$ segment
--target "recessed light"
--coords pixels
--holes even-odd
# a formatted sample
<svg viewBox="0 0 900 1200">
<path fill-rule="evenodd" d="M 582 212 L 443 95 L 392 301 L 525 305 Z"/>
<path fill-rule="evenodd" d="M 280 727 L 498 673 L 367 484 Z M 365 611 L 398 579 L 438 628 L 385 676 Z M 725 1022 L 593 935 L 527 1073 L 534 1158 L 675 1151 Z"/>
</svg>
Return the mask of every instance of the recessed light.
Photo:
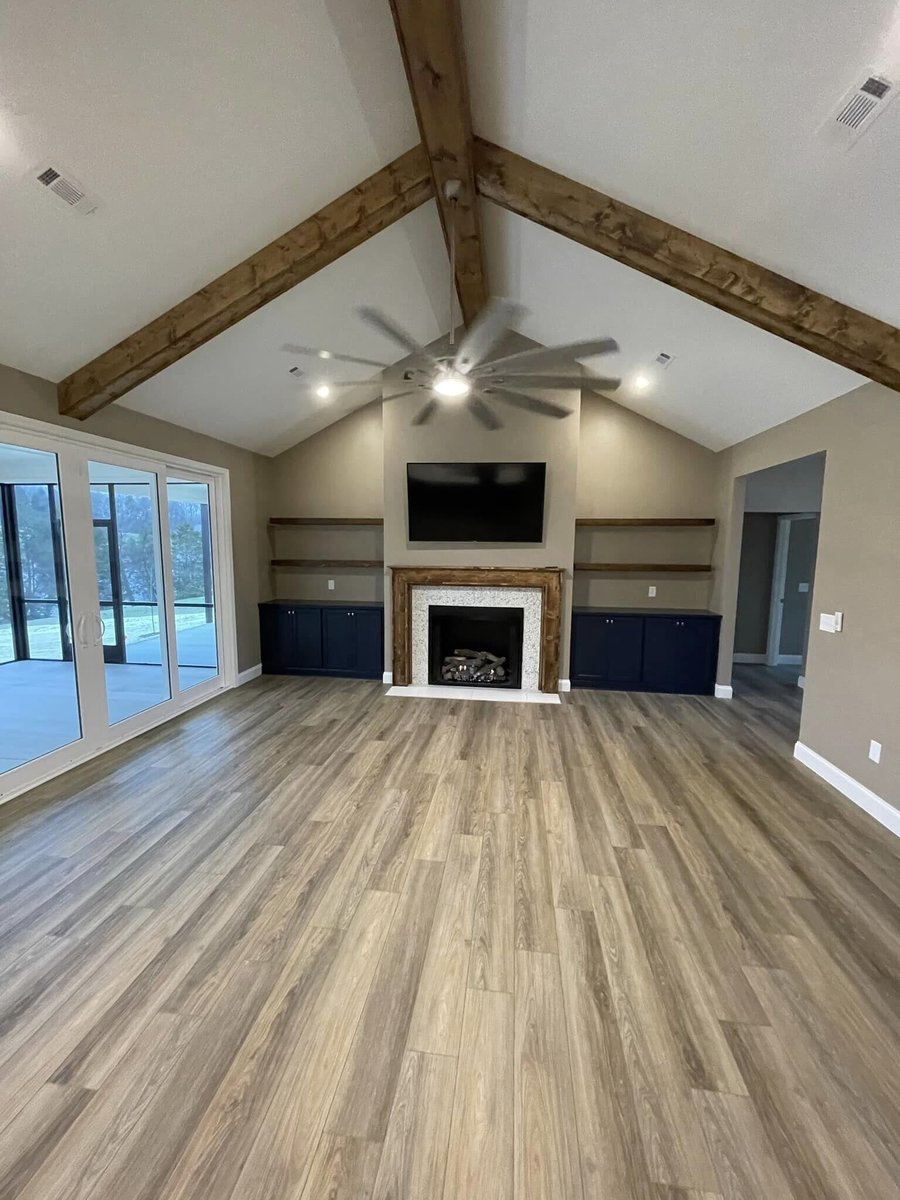
<svg viewBox="0 0 900 1200">
<path fill-rule="evenodd" d="M 448 372 L 437 379 L 433 386 L 435 392 L 446 398 L 460 398 L 468 395 L 471 390 L 471 384 L 462 376 L 452 372 Z"/>
<path fill-rule="evenodd" d="M 326 384 L 322 384 L 315 388 L 315 395 L 319 398 L 324 400 L 329 398 L 331 394 L 331 388 Z"/>
<path fill-rule="evenodd" d="M 642 392 L 647 390 L 653 385 L 651 380 L 646 374 L 640 373 L 635 375 L 632 381 L 632 385 L 635 391 Z"/>
<path fill-rule="evenodd" d="M 325 350 L 320 350 L 318 353 L 318 357 L 321 359 L 332 359 L 332 352 Z"/>
</svg>

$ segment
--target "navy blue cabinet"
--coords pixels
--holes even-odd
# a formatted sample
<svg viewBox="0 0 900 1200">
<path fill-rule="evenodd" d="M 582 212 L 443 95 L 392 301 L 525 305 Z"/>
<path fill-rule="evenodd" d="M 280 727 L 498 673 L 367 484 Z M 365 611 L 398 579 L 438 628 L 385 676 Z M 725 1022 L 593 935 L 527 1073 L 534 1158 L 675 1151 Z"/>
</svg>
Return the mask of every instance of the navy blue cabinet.
<svg viewBox="0 0 900 1200">
<path fill-rule="evenodd" d="M 573 686 L 695 694 L 712 694 L 714 687 L 720 617 L 711 613 L 589 609 L 576 609 L 573 614 L 571 677 Z"/>
<path fill-rule="evenodd" d="M 573 672 L 575 668 L 575 647 L 578 647 L 578 680 L 581 686 L 630 686 L 639 683 L 642 666 L 643 618 L 620 614 L 593 614 L 576 612 L 573 617 Z"/>
<path fill-rule="evenodd" d="M 263 671 L 269 673 L 336 675 L 367 678 L 380 678 L 382 674 L 383 652 L 383 608 L 375 603 L 355 606 L 305 602 L 272 601 L 260 605 L 260 625 Z"/>
</svg>

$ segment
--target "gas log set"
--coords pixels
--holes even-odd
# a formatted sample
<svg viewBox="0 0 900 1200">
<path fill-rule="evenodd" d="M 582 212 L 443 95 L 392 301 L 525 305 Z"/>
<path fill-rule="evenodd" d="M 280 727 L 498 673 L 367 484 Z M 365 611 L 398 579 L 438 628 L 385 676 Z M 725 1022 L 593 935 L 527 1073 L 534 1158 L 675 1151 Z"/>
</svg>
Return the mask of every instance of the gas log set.
<svg viewBox="0 0 900 1200">
<path fill-rule="evenodd" d="M 442 677 L 445 681 L 454 683 L 495 684 L 505 682 L 507 677 L 506 658 L 497 656 L 485 651 L 478 651 L 467 649 L 455 649 L 453 654 L 444 658 L 441 673 Z"/>
</svg>

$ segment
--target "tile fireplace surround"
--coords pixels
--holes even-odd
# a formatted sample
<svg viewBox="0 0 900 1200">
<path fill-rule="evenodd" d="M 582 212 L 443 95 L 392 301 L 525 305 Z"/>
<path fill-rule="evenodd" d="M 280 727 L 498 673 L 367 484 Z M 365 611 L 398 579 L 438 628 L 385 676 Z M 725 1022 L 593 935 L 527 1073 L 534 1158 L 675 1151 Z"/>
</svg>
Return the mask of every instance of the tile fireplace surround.
<svg viewBox="0 0 900 1200">
<path fill-rule="evenodd" d="M 394 687 L 420 686 L 428 683 L 428 604 L 522 608 L 524 612 L 522 675 L 522 692 L 558 693 L 559 683 L 561 592 L 562 568 L 502 568 L 406 567 L 392 567 L 392 670 Z M 517 690 L 509 689 L 508 698 L 514 698 Z"/>
</svg>

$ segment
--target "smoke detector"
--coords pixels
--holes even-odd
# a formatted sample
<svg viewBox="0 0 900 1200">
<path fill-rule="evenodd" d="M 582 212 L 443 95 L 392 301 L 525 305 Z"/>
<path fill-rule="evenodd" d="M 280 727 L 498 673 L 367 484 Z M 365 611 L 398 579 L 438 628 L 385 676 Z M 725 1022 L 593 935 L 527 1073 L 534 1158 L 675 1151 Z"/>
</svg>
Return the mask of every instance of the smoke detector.
<svg viewBox="0 0 900 1200">
<path fill-rule="evenodd" d="M 670 365 L 674 358 L 674 356 L 665 352 L 660 352 L 656 357 L 654 361 L 660 368 L 664 370 Z"/>
<path fill-rule="evenodd" d="M 847 147 L 855 143 L 887 107 L 898 90 L 895 81 L 871 72 L 843 96 L 822 127 L 823 134 L 836 144 Z"/>
<path fill-rule="evenodd" d="M 45 190 L 70 209 L 82 215 L 90 215 L 100 207 L 100 200 L 95 196 L 91 195 L 73 175 L 58 164 L 45 163 L 30 176 Z"/>
</svg>

